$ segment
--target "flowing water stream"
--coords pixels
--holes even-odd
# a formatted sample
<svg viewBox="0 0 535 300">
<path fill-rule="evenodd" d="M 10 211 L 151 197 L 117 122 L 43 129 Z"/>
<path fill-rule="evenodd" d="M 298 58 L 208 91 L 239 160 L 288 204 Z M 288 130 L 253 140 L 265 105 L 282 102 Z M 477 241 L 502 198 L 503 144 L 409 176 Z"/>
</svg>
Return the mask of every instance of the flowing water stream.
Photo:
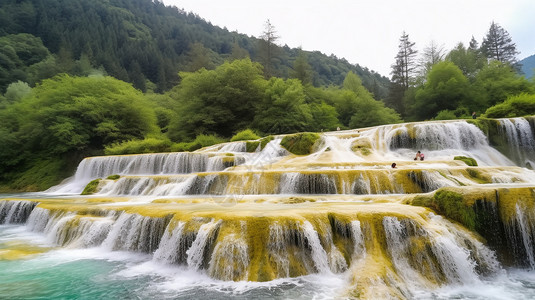
<svg viewBox="0 0 535 300">
<path fill-rule="evenodd" d="M 15 299 L 382 299 L 535 299 L 535 174 L 533 170 L 535 138 L 532 119 L 495 119 L 496 133 L 492 138 L 473 124 L 462 121 L 411 123 L 324 133 L 309 156 L 292 155 L 281 146 L 281 136 L 249 153 L 244 142 L 227 143 L 188 153 L 170 153 L 85 158 L 72 177 L 45 192 L 0 196 L 0 298 Z M 85 185 L 100 178 L 95 194 L 80 196 Z M 479 166 L 469 166 L 455 156 L 473 157 Z M 426 161 L 413 161 L 417 149 L 425 153 Z M 496 136 L 504 143 L 495 145 Z"/>
</svg>

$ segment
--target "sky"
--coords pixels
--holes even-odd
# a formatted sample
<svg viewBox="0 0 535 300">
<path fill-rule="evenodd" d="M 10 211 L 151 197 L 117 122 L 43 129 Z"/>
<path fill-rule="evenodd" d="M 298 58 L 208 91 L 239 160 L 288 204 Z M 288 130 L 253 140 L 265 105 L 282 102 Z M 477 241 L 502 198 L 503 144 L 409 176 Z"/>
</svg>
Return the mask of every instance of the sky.
<svg viewBox="0 0 535 300">
<path fill-rule="evenodd" d="M 398 51 L 399 39 L 405 31 L 420 53 L 433 42 L 448 51 L 461 42 L 467 46 L 472 36 L 481 44 L 492 22 L 497 23 L 508 32 L 520 53 L 517 57 L 519 60 L 535 54 L 535 0 L 327 0 L 275 0 L 265 1 L 243 0 L 163 0 L 164 4 L 174 6 L 196 14 L 215 25 L 251 36 L 260 37 L 264 31 L 267 19 L 274 27 L 279 37 L 278 45 L 287 45 L 292 48 L 299 47 L 307 51 L 319 51 L 327 55 L 332 55 L 373 70 L 385 76 L 390 77 L 391 66 Z"/>
</svg>

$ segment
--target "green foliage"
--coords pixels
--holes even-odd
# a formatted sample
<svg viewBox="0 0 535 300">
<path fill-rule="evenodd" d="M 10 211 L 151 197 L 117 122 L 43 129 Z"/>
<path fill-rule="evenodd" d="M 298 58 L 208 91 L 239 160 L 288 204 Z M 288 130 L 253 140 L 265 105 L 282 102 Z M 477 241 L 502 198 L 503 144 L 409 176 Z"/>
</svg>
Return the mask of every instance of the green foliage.
<svg viewBox="0 0 535 300">
<path fill-rule="evenodd" d="M 230 140 L 232 142 L 237 141 L 252 140 L 256 140 L 261 138 L 252 130 L 250 129 L 246 129 L 244 130 L 239 132 L 234 135 Z"/>
<path fill-rule="evenodd" d="M 300 81 L 296 79 L 289 79 L 285 81 L 282 79 L 273 77 L 269 81 L 266 88 L 262 102 L 257 107 L 256 114 L 253 122 L 253 126 L 263 133 L 270 134 L 275 134 L 297 132 L 305 130 L 312 120 L 310 108 L 305 102 L 305 96 L 303 87 Z"/>
<path fill-rule="evenodd" d="M 468 92 L 468 80 L 457 66 L 450 62 L 445 61 L 436 64 L 431 70 L 428 75 L 426 84 L 422 88 L 417 90 L 414 103 L 411 107 L 412 112 L 421 119 L 429 119 L 435 116 L 442 110 L 455 110 L 459 105 L 469 103 L 471 108 L 471 98 Z"/>
<path fill-rule="evenodd" d="M 26 33 L 22 33 L 20 34 L 14 34 L 0 37 L 0 93 L 4 93 L 8 85 L 13 82 L 19 81 L 27 81 L 27 68 L 44 60 L 51 55 L 48 50 L 43 44 L 41 39 Z"/>
<path fill-rule="evenodd" d="M 518 117 L 530 115 L 535 115 L 535 94 L 526 94 L 524 93 L 519 95 L 510 97 L 504 102 L 491 107 L 485 112 L 485 116 L 491 118 L 505 118 Z"/>
<path fill-rule="evenodd" d="M 88 183 L 82 192 L 81 195 L 91 195 L 95 193 L 99 184 L 101 179 L 95 179 Z"/>
<path fill-rule="evenodd" d="M 120 178 L 120 175 L 115 174 L 113 175 L 109 175 L 106 179 L 112 180 L 116 180 Z"/>
<path fill-rule="evenodd" d="M 2 186 L 0 184 L 0 190 L 11 191 L 22 191 L 33 192 L 45 190 L 60 183 L 65 177 L 72 175 L 69 167 L 64 159 L 53 158 L 47 159 L 41 158 L 37 158 L 26 162 L 24 166 L 20 168 L 20 172 L 12 172 L 8 174 L 3 174 L 8 176 L 10 180 L 9 184 Z"/>
<path fill-rule="evenodd" d="M 113 144 L 105 147 L 104 152 L 107 155 L 118 155 L 131 154 L 146 153 L 169 152 L 171 149 L 172 142 L 167 139 L 147 138 L 141 140 L 131 140 Z"/>
<path fill-rule="evenodd" d="M 13 83 L 12 83 L 7 87 L 5 95 L 4 95 L 6 99 L 9 103 L 13 103 L 20 100 L 24 97 L 30 94 L 31 90 L 31 88 L 26 82 L 18 81 Z"/>
<path fill-rule="evenodd" d="M 171 151 L 174 152 L 194 151 L 201 148 L 209 146 L 226 142 L 226 140 L 216 135 L 208 135 L 200 134 L 191 142 L 184 142 L 173 144 L 171 147 Z"/>
<path fill-rule="evenodd" d="M 339 115 L 339 119 L 343 126 L 347 126 L 351 128 L 358 128 L 378 125 L 392 123 L 397 123 L 401 122 L 400 116 L 393 109 L 385 107 L 383 102 L 375 100 L 370 92 L 362 86 L 360 78 L 353 73 L 349 72 L 346 77 L 342 90 L 332 88 L 328 90 L 335 108 Z"/>
<path fill-rule="evenodd" d="M 462 156 L 456 156 L 455 155 L 454 160 L 458 160 L 462 161 L 466 163 L 466 165 L 471 166 L 478 166 L 477 162 L 474 158 Z"/>
<path fill-rule="evenodd" d="M 194 144 L 198 144 L 202 146 L 200 147 L 205 147 L 209 146 L 226 142 L 227 140 L 224 139 L 214 134 L 210 135 L 201 134 L 197 136 L 193 142 Z"/>
<path fill-rule="evenodd" d="M 15 179 L 33 166 L 32 161 L 36 158 L 47 160 L 77 160 L 84 155 L 90 155 L 103 149 L 105 145 L 116 143 L 127 140 L 138 139 L 156 131 L 155 118 L 152 110 L 141 93 L 128 84 L 109 77 L 92 77 L 80 78 L 63 75 L 45 81 L 33 89 L 29 95 L 0 111 L 1 122 L 0 127 L 0 180 L 8 180 L 8 175 Z"/>
<path fill-rule="evenodd" d="M 449 110 L 443 110 L 439 112 L 435 118 L 435 120 L 450 120 L 457 119 L 457 117 L 453 111 Z"/>
<path fill-rule="evenodd" d="M 285 135 L 281 142 L 281 146 L 282 146 L 290 152 L 297 155 L 307 155 L 313 152 L 313 147 L 316 142 L 320 137 L 318 133 L 314 133 L 304 132 L 306 133 L 301 133 L 290 135 Z"/>
<path fill-rule="evenodd" d="M 489 65 L 485 66 L 476 76 L 476 80 L 474 84 L 474 88 L 477 94 L 484 99 L 482 106 L 486 108 L 505 101 L 509 97 L 524 93 L 532 94 L 535 90 L 533 84 L 523 77 L 517 74 L 513 68 L 507 64 L 501 63 L 497 61 L 492 61 Z"/>
<path fill-rule="evenodd" d="M 181 73 L 182 83 L 170 94 L 176 101 L 176 118 L 170 121 L 168 135 L 174 141 L 191 139 L 196 134 L 210 134 L 217 133 L 227 137 L 249 125 L 254 117 L 255 109 L 255 104 L 261 101 L 263 94 L 265 81 L 262 77 L 261 66 L 246 59 L 225 63 L 214 70 L 209 71 L 204 69 L 194 73 Z"/>
<path fill-rule="evenodd" d="M 315 131 L 329 131 L 335 129 L 341 125 L 338 119 L 338 113 L 334 107 L 322 101 L 321 103 L 313 103 L 309 105 L 312 116 L 312 122 L 308 125 L 308 130 Z"/>
</svg>

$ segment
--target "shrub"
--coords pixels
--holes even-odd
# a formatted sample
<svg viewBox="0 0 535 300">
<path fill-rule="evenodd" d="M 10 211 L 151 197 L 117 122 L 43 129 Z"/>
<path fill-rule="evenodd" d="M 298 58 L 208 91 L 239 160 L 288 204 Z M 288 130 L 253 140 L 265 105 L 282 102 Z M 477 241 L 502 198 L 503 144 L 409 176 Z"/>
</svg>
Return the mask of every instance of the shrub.
<svg viewBox="0 0 535 300">
<path fill-rule="evenodd" d="M 457 117 L 453 111 L 449 110 L 443 110 L 439 112 L 435 118 L 437 120 L 450 120 L 457 119 Z"/>
<path fill-rule="evenodd" d="M 508 118 L 526 116 L 535 114 L 535 94 L 528 94 L 524 93 L 515 96 L 511 96 L 507 98 L 504 102 L 491 107 L 486 110 L 485 116 L 489 118 Z"/>
<path fill-rule="evenodd" d="M 146 153 L 167 152 L 171 151 L 171 143 L 168 139 L 146 138 L 142 140 L 132 140 L 124 142 L 112 144 L 111 146 L 107 146 L 104 151 L 106 155 L 114 155 L 133 154 Z"/>
<path fill-rule="evenodd" d="M 201 134 L 197 136 L 193 142 L 193 144 L 198 144 L 201 146 L 200 148 L 209 146 L 226 142 L 226 140 L 216 135 L 209 135 Z"/>
<path fill-rule="evenodd" d="M 282 146 L 292 153 L 298 155 L 307 155 L 312 153 L 313 147 L 315 143 L 320 137 L 317 133 L 297 133 L 299 134 L 286 135 L 281 142 L 281 146 Z"/>
<path fill-rule="evenodd" d="M 256 140 L 260 138 L 253 130 L 249 129 L 245 129 L 245 130 L 239 132 L 234 135 L 230 140 L 232 142 L 237 141 L 252 140 Z"/>
</svg>

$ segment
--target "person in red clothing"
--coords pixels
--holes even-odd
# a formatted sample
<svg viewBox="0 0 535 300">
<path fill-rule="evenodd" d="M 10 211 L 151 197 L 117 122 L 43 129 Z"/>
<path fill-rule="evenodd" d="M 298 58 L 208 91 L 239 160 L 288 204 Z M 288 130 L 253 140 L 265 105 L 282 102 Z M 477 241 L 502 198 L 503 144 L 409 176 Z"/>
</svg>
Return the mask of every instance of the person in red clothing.
<svg viewBox="0 0 535 300">
<path fill-rule="evenodd" d="M 413 159 L 416 160 L 420 159 L 420 161 L 423 161 L 424 159 L 424 155 L 425 154 L 421 153 L 421 151 L 417 151 L 416 157 Z"/>
</svg>

